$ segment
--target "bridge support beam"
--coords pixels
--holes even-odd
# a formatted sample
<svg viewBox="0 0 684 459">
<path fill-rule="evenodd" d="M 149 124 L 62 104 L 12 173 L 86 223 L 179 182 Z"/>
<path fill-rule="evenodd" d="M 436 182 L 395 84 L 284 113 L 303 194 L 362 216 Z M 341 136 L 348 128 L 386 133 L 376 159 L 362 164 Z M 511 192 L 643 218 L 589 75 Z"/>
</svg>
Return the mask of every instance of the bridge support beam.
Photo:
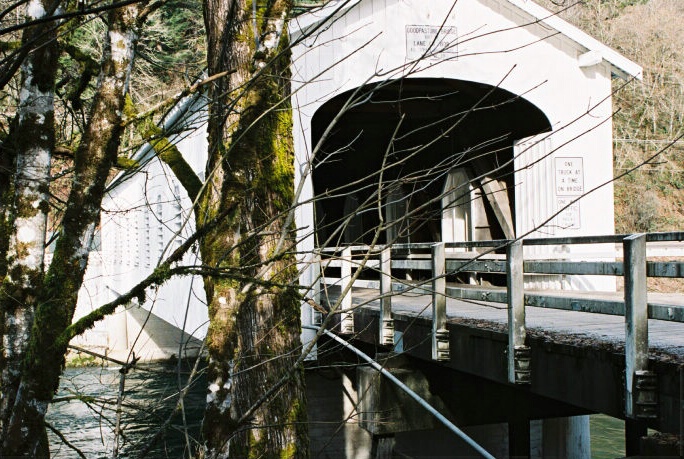
<svg viewBox="0 0 684 459">
<path fill-rule="evenodd" d="M 435 418 L 406 393 L 371 367 L 358 367 L 357 372 L 357 388 L 359 395 L 358 405 L 359 419 L 359 426 L 378 438 L 391 436 L 401 432 L 432 429 L 436 426 Z M 406 358 L 400 355 L 380 354 L 375 358 L 378 363 L 400 381 L 441 412 L 447 413 L 446 408 L 439 398 L 433 395 L 430 391 L 428 381 L 422 373 L 411 368 Z"/>
<path fill-rule="evenodd" d="M 524 417 L 521 417 L 508 422 L 509 455 L 510 458 L 523 459 L 529 459 L 531 450 L 530 447 L 530 422 L 528 418 Z"/>
<path fill-rule="evenodd" d="M 372 435 L 372 444 L 370 456 L 370 459 L 391 459 L 395 457 L 394 452 L 395 443 L 396 443 L 394 435 Z"/>
<path fill-rule="evenodd" d="M 311 289 L 309 295 L 314 303 L 309 305 L 311 309 L 310 312 L 311 314 L 310 319 L 311 325 L 320 325 L 323 320 L 323 313 L 319 310 L 321 303 L 321 288 L 322 284 L 321 261 L 321 257 L 319 252 L 315 252 L 313 255 L 310 267 L 310 281 Z"/>
<path fill-rule="evenodd" d="M 634 456 L 639 456 L 641 453 L 641 438 L 647 436 L 647 425 L 644 420 L 636 419 L 628 419 L 625 420 L 625 453 L 627 457 Z"/>
<path fill-rule="evenodd" d="M 542 435 L 543 437 L 542 444 L 543 457 L 548 457 L 586 459 L 591 459 L 590 430 L 589 415 L 566 417 L 543 419 Z"/>
</svg>

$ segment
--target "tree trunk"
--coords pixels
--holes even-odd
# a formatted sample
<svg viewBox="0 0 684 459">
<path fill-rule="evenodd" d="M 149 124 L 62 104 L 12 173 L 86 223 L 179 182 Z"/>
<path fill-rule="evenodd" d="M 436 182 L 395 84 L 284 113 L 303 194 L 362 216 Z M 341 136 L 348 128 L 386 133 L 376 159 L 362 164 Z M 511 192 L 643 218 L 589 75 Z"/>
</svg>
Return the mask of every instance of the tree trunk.
<svg viewBox="0 0 684 459">
<path fill-rule="evenodd" d="M 209 393 L 203 428 L 207 446 L 206 457 L 308 457 L 308 444 L 303 373 L 296 363 L 300 353 L 300 304 L 296 288 L 297 272 L 294 256 L 290 254 L 294 246 L 293 233 L 284 227 L 293 197 L 294 162 L 287 86 L 289 82 L 287 44 L 283 29 L 285 17 L 292 4 L 286 1 L 261 2 L 257 18 L 258 41 L 262 44 L 257 50 L 250 3 L 243 0 L 206 0 L 205 19 L 209 44 L 208 57 L 210 75 L 234 69 L 232 76 L 213 87 L 211 95 L 209 135 L 210 151 L 207 173 L 209 183 L 198 207 L 198 225 L 215 215 L 227 213 L 229 217 L 201 243 L 203 263 L 231 274 L 205 279 L 210 321 L 208 336 L 209 364 Z M 283 385 L 270 396 L 268 390 L 284 381 Z"/>
<path fill-rule="evenodd" d="M 78 292 L 82 282 L 95 226 L 99 220 L 101 203 L 109 173 L 116 160 L 121 134 L 121 118 L 139 25 L 141 4 L 134 4 L 110 11 L 108 17 L 109 31 L 96 96 L 86 132 L 75 155 L 75 171 L 67 208 L 60 226 L 60 233 L 51 265 L 43 277 L 42 269 L 37 271 L 31 286 L 40 285 L 40 290 L 34 290 L 34 295 L 22 294 L 19 302 L 30 310 L 35 310 L 35 317 L 27 322 L 27 327 L 12 338 L 24 343 L 25 351 L 17 356 L 21 363 L 21 372 L 18 376 L 18 384 L 8 408 L 8 418 L 2 429 L 2 449 L 0 457 L 26 457 L 45 456 L 49 454 L 46 448 L 44 418 L 48 405 L 57 389 L 68 341 L 59 337 L 71 323 L 75 309 Z M 17 219 L 16 229 L 18 234 L 25 230 L 25 224 Z M 21 252 L 20 248 L 14 247 L 14 252 Z"/>
<path fill-rule="evenodd" d="M 3 180 L 3 226 L 0 238 L 0 253 L 2 257 L 1 273 L 3 280 L 0 296 L 2 332 L 2 341 L 0 419 L 0 431 L 5 435 L 19 385 L 22 359 L 25 353 L 35 310 L 36 299 L 41 289 L 48 206 L 48 194 L 51 154 L 54 147 L 54 83 L 58 53 L 55 27 L 51 24 L 26 28 L 22 38 L 22 46 L 34 48 L 27 56 L 21 67 L 20 102 L 10 135 L 2 150 L 4 162 L 14 173 Z M 27 14 L 30 19 L 39 19 L 48 15 L 53 2 L 46 0 L 31 0 L 27 6 Z"/>
</svg>

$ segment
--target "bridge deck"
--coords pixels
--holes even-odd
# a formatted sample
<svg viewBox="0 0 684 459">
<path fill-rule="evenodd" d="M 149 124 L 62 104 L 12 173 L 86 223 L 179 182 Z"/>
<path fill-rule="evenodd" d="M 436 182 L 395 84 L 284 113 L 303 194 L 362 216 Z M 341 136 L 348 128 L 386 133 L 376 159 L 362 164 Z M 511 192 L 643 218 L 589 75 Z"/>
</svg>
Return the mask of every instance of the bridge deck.
<svg viewBox="0 0 684 459">
<path fill-rule="evenodd" d="M 524 392 L 554 400 L 592 412 L 600 412 L 624 419 L 624 357 L 625 319 L 621 316 L 534 307 L 526 307 L 526 319 L 531 357 L 531 384 L 520 389 Z M 431 361 L 431 294 L 405 293 L 392 296 L 392 313 L 397 337 L 402 337 L 396 348 L 431 365 L 456 370 L 508 386 L 506 361 L 507 341 L 507 309 L 505 304 L 447 298 L 450 361 L 437 363 Z M 684 364 L 684 323 L 649 319 L 649 347 L 650 369 L 657 374 L 658 417 L 648 421 L 649 427 L 666 432 L 679 433 L 680 365 Z M 379 310 L 378 289 L 353 288 L 355 340 L 378 346 Z M 651 295 L 648 300 L 676 306 L 682 303 L 682 295 Z M 339 287 L 327 287 L 329 305 L 339 296 Z M 571 293 L 577 299 L 577 292 Z"/>
<path fill-rule="evenodd" d="M 625 340 L 625 319 L 621 316 L 527 306 L 526 311 L 526 321 L 528 332 L 533 333 L 550 332 L 568 337 L 587 338 L 623 347 Z M 507 324 L 507 306 L 501 303 L 447 298 L 447 315 L 450 322 L 462 319 L 469 321 L 478 321 L 482 327 Z M 649 348 L 659 355 L 666 355 L 684 364 L 684 323 L 649 319 Z M 396 314 L 421 315 L 429 319 L 431 315 L 431 295 L 426 294 L 406 293 L 392 297 L 392 310 Z M 378 291 L 374 289 L 353 288 L 353 305 L 363 305 L 379 310 Z M 669 304 L 676 308 L 681 307 L 684 302 L 684 295 L 678 294 L 649 293 L 649 303 Z M 620 293 L 592 292 L 585 294 L 592 298 L 600 297 L 607 300 L 623 301 Z M 583 297 L 580 291 L 565 292 L 574 298 Z M 526 293 L 549 295 L 549 291 L 526 291 Z M 563 296 L 563 291 L 554 293 Z"/>
</svg>

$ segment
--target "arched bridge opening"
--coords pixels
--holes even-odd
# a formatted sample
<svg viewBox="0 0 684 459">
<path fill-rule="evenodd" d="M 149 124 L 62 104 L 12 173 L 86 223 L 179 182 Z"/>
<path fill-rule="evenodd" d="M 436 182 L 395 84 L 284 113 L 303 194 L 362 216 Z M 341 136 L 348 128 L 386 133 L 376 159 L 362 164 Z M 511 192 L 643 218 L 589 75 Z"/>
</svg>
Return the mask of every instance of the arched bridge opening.
<svg viewBox="0 0 684 459">
<path fill-rule="evenodd" d="M 378 235 L 377 243 L 408 243 L 491 239 L 513 237 L 515 219 L 513 149 L 516 140 L 551 130 L 550 122 L 543 112 L 524 98 L 503 89 L 476 82 L 442 78 L 411 78 L 370 84 L 338 95 L 325 103 L 317 110 L 312 121 L 312 145 L 318 145 L 313 172 L 313 183 L 316 200 L 316 233 L 318 246 L 333 246 L 341 244 L 370 244 L 383 221 L 384 227 Z"/>
</svg>

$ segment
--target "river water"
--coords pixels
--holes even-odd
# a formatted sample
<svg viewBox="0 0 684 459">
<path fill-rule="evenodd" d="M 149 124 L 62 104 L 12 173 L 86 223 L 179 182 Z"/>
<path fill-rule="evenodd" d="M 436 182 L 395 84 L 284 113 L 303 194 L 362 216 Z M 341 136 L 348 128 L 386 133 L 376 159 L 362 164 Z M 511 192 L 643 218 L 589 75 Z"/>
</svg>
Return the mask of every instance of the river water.
<svg viewBox="0 0 684 459">
<path fill-rule="evenodd" d="M 75 447 L 88 459 L 112 458 L 114 449 L 114 427 L 120 376 L 119 367 L 103 367 L 69 368 L 65 371 L 57 398 L 58 402 L 52 405 L 48 413 L 47 422 L 65 438 L 73 447 L 66 446 L 53 431 L 49 433 L 53 458 L 68 459 L 80 457 Z M 155 365 L 133 370 L 126 375 L 121 424 L 124 433 L 119 442 L 118 457 L 127 459 L 136 457 L 158 433 L 160 424 L 168 420 L 177 401 L 178 388 L 186 383 L 190 368 L 183 368 L 179 379 L 176 365 Z M 186 397 L 184 414 L 174 415 L 165 434 L 155 441 L 153 448 L 143 457 L 150 458 L 174 458 L 191 457 L 187 452 L 196 450 L 206 391 L 206 381 L 201 373 L 193 383 Z M 624 456 L 623 438 L 624 432 L 622 421 L 601 415 L 591 416 L 592 458 L 597 459 L 610 459 Z"/>
<path fill-rule="evenodd" d="M 47 422 L 64 436 L 74 448 L 68 446 L 63 443 L 54 432 L 49 431 L 52 458 L 67 459 L 80 457 L 75 448 L 81 451 L 88 459 L 113 457 L 117 399 L 121 377 L 118 367 L 66 368 L 56 399 L 59 401 L 51 406 L 47 416 Z M 168 420 L 178 400 L 178 387 L 184 385 L 188 378 L 189 368 L 182 368 L 180 381 L 176 365 L 156 365 L 130 371 L 125 378 L 125 396 L 122 404 L 121 429 L 124 433 L 119 442 L 118 458 L 133 458 L 146 447 L 157 433 L 161 424 Z M 205 399 L 206 381 L 200 374 L 193 384 L 185 399 L 185 411 L 172 417 L 169 427 L 145 457 L 150 458 L 175 458 L 188 457 L 187 451 L 196 449 Z"/>
</svg>

